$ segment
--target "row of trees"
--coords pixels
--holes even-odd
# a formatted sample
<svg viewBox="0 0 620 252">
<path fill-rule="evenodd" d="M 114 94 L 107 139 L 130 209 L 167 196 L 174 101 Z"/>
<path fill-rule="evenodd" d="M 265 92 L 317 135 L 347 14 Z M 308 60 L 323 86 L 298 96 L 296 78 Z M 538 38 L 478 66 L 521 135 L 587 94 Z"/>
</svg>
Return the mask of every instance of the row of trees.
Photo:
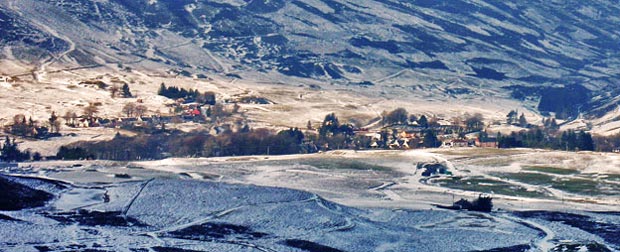
<svg viewBox="0 0 620 252">
<path fill-rule="evenodd" d="M 9 134 L 22 137 L 43 138 L 47 138 L 56 136 L 60 136 L 60 131 L 63 125 L 61 118 L 65 120 L 65 125 L 76 128 L 79 118 L 87 119 L 92 121 L 99 111 L 98 105 L 94 103 L 90 103 L 83 108 L 83 115 L 79 116 L 73 111 L 68 111 L 61 117 L 53 110 L 48 119 L 43 121 L 37 121 L 27 117 L 23 114 L 18 114 L 13 117 L 13 121 L 9 125 L 5 126 L 4 131 Z M 131 108 L 132 113 L 137 112 L 145 113 L 143 112 L 147 110 L 145 106 L 137 106 L 132 103 Z"/>
<path fill-rule="evenodd" d="M 436 126 L 437 121 L 435 117 L 433 120 L 429 120 L 424 114 L 419 117 L 414 114 L 410 114 L 406 109 L 402 108 L 398 108 L 394 110 L 389 112 L 386 111 L 382 112 L 382 123 L 384 126 L 389 125 L 397 125 L 410 124 L 417 123 L 419 127 L 424 127 L 424 128 Z"/>
<path fill-rule="evenodd" d="M 514 125 L 526 128 L 527 127 L 531 127 L 524 114 L 523 112 L 519 115 L 517 110 L 511 110 L 506 116 L 506 123 L 510 125 Z M 547 117 L 543 118 L 542 122 L 543 126 L 547 129 L 554 130 L 558 130 L 559 126 L 555 118 L 551 118 Z"/>
<path fill-rule="evenodd" d="M 165 83 L 161 83 L 160 87 L 158 90 L 157 94 L 171 99 L 184 99 L 187 101 L 195 101 L 202 104 L 215 105 L 216 103 L 216 97 L 214 92 L 206 92 L 202 93 L 195 89 L 191 89 L 187 90 L 183 88 L 179 88 L 174 86 L 166 87 Z"/>
<path fill-rule="evenodd" d="M 137 117 L 141 117 L 146 113 L 148 109 L 145 105 L 141 104 L 135 103 L 130 102 L 125 104 L 122 109 L 122 113 L 126 115 L 127 117 L 131 117 L 135 116 Z"/>
<path fill-rule="evenodd" d="M 424 128 L 431 128 L 440 126 L 436 117 L 428 118 L 424 115 L 419 116 L 419 117 L 414 114 L 409 114 L 407 110 L 403 108 L 398 108 L 389 112 L 384 111 L 382 114 L 382 125 L 388 125 L 417 124 L 417 126 Z M 467 113 L 462 116 L 454 117 L 451 122 L 453 126 L 459 126 L 464 128 L 463 131 L 476 131 L 484 129 L 484 118 L 481 113 L 469 114 Z"/>
<path fill-rule="evenodd" d="M 519 117 L 518 112 L 519 111 L 513 110 L 512 110 L 507 114 L 506 119 L 506 123 L 510 125 L 516 125 L 522 127 L 528 127 L 529 124 L 523 112 Z"/>
<path fill-rule="evenodd" d="M 92 123 L 99 112 L 99 105 L 101 104 L 91 102 L 83 108 L 82 112 L 82 116 L 79 116 L 75 111 L 71 111 L 71 110 L 65 112 L 65 113 L 62 117 L 65 121 L 65 125 L 71 127 L 76 127 L 78 124 L 78 119 L 82 118 L 87 120 Z"/>
<path fill-rule="evenodd" d="M 183 157 L 202 157 L 248 155 L 273 155 L 292 154 L 310 152 L 314 149 L 303 145 L 304 134 L 298 129 L 290 129 L 274 133 L 266 129 L 258 129 L 235 132 L 228 132 L 215 136 L 202 132 L 185 133 L 181 132 L 173 132 L 169 134 L 141 135 L 134 137 L 123 136 L 118 134 L 113 140 L 98 142 L 80 142 L 67 146 L 63 146 L 57 154 L 56 159 L 97 159 L 120 160 L 145 160 L 166 158 L 170 156 Z"/>
<path fill-rule="evenodd" d="M 617 134 L 609 136 L 595 136 L 594 138 L 594 142 L 597 151 L 606 152 L 620 152 L 620 133 L 617 133 Z"/>
<path fill-rule="evenodd" d="M 6 162 L 21 162 L 32 159 L 36 161 L 41 160 L 41 156 L 40 153 L 36 152 L 32 154 L 28 151 L 23 152 L 18 149 L 18 145 L 15 141 L 15 139 L 11 140 L 7 135 L 0 151 L 0 160 Z"/>
<path fill-rule="evenodd" d="M 553 130 L 559 130 L 560 127 L 559 126 L 555 118 L 543 118 L 542 123 L 543 121 L 543 125 L 546 129 Z"/>
<path fill-rule="evenodd" d="M 329 113 L 331 114 L 326 115 L 318 130 L 318 135 L 312 139 L 317 145 L 324 149 L 341 149 L 352 148 L 355 142 L 356 142 L 354 138 L 355 135 L 353 126 L 349 124 L 341 124 L 338 118 L 334 113 Z"/>
<path fill-rule="evenodd" d="M 26 119 L 26 116 L 22 114 L 18 114 L 13 117 L 13 122 L 5 127 L 4 130 L 6 133 L 11 134 L 17 136 L 35 138 L 47 138 L 57 136 L 59 136 L 61 122 L 53 111 L 50 117 L 43 125 L 38 121 L 33 120 L 32 118 Z"/>
<path fill-rule="evenodd" d="M 539 148 L 572 151 L 594 151 L 595 147 L 594 140 L 591 134 L 583 131 L 573 131 L 571 130 L 563 132 L 559 135 L 555 136 L 546 131 L 538 128 L 527 131 L 518 132 L 513 132 L 509 135 L 505 135 L 498 134 L 498 143 L 500 148 L 516 148 L 520 147 L 531 148 Z"/>
<path fill-rule="evenodd" d="M 116 82 L 111 86 L 104 82 L 100 80 L 88 80 L 80 82 L 80 84 L 93 85 L 97 86 L 100 89 L 106 89 L 109 91 L 112 98 L 120 97 L 125 98 L 130 98 L 134 96 L 131 92 L 128 84 L 123 82 L 123 84 L 120 88 L 118 85 L 118 81 L 114 81 L 112 82 Z"/>
<path fill-rule="evenodd" d="M 124 83 L 120 89 L 117 85 L 114 85 L 109 88 L 110 94 L 112 98 L 118 97 L 119 95 L 123 98 L 132 98 L 133 96 L 127 83 Z"/>
</svg>

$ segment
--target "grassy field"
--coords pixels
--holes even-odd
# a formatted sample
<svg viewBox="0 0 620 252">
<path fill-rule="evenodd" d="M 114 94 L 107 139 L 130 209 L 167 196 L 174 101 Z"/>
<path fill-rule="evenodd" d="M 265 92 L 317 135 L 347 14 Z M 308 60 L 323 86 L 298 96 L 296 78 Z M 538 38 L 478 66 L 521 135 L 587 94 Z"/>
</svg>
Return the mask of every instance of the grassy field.
<svg viewBox="0 0 620 252">
<path fill-rule="evenodd" d="M 502 181 L 484 178 L 475 176 L 476 177 L 456 177 L 444 178 L 432 180 L 432 182 L 440 186 L 455 189 L 477 192 L 483 193 L 507 195 L 508 196 L 526 197 L 535 198 L 549 198 L 548 194 L 542 191 L 535 191 L 516 185 Z"/>
<path fill-rule="evenodd" d="M 446 149 L 438 150 L 437 153 L 450 156 L 465 156 L 469 158 L 479 158 L 499 156 L 506 156 L 522 154 L 528 153 L 528 150 L 514 149 L 506 149 L 484 148 L 459 148 L 455 149 Z"/>
<path fill-rule="evenodd" d="M 598 181 L 590 179 L 576 178 L 571 178 L 569 179 L 561 179 L 555 182 L 552 186 L 553 188 L 567 192 L 576 194 L 592 196 L 603 195 L 618 195 L 620 192 L 620 185 L 608 183 L 603 181 Z"/>
<path fill-rule="evenodd" d="M 547 173 L 561 175 L 569 175 L 578 174 L 579 172 L 580 171 L 570 169 L 560 168 L 545 166 L 523 166 L 522 169 L 526 171 L 534 171 L 543 173 Z"/>
<path fill-rule="evenodd" d="M 569 193 L 589 196 L 610 195 L 616 195 L 620 193 L 620 185 L 616 183 L 611 182 L 613 178 L 598 179 L 585 177 L 559 177 L 552 174 L 521 172 L 523 173 L 491 173 L 490 175 L 505 179 L 536 186 L 546 186 Z"/>
<path fill-rule="evenodd" d="M 515 160 L 510 157 L 501 157 L 503 158 L 482 159 L 476 159 L 468 162 L 469 165 L 475 165 L 485 167 L 501 167 L 508 166 L 515 162 L 517 160 Z"/>
<path fill-rule="evenodd" d="M 448 188 L 485 193 L 498 194 L 512 196 L 538 198 L 549 198 L 550 194 L 542 187 L 548 187 L 568 193 L 589 196 L 608 196 L 620 194 L 620 184 L 611 182 L 614 179 L 619 179 L 615 176 L 608 178 L 600 179 L 577 177 L 559 177 L 552 174 L 548 174 L 529 172 L 523 172 L 519 173 L 490 173 L 490 175 L 507 181 L 498 180 L 479 176 L 467 177 L 451 177 L 435 179 L 430 179 L 431 183 Z M 535 190 L 511 183 L 510 181 L 526 184 L 539 189 Z"/>
<path fill-rule="evenodd" d="M 302 159 L 293 160 L 277 161 L 273 162 L 278 165 L 306 165 L 311 166 L 318 169 L 340 169 L 361 170 L 384 171 L 392 170 L 390 167 L 384 166 L 363 161 L 358 159 L 336 158 L 306 158 Z"/>
<path fill-rule="evenodd" d="M 554 176 L 544 174 L 536 173 L 492 173 L 490 175 L 509 180 L 512 180 L 532 185 L 544 186 L 545 185 L 552 185 L 554 182 Z"/>
<path fill-rule="evenodd" d="M 604 180 L 619 182 L 620 182 L 620 174 L 604 174 L 605 177 Z"/>
</svg>

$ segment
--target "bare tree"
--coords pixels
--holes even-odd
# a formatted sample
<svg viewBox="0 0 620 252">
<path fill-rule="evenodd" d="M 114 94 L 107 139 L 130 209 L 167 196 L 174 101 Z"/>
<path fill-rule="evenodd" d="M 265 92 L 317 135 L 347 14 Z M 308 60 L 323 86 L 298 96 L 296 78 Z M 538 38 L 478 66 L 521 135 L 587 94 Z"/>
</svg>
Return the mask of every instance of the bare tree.
<svg viewBox="0 0 620 252">
<path fill-rule="evenodd" d="M 466 126 L 469 130 L 482 130 L 484 127 L 484 119 L 483 115 L 479 113 L 475 113 L 474 115 L 470 115 L 466 113 L 464 116 L 465 118 L 464 122 Z"/>
<path fill-rule="evenodd" d="M 121 89 L 117 86 L 119 85 L 113 84 L 115 85 L 111 86 L 109 90 L 112 98 L 115 98 L 118 94 L 120 90 Z"/>
<path fill-rule="evenodd" d="M 12 134 L 24 136 L 28 134 L 29 128 L 28 124 L 27 123 L 25 115 L 21 114 L 18 114 L 13 117 L 13 124 L 8 128 Z"/>
<path fill-rule="evenodd" d="M 48 120 L 50 128 L 50 131 L 53 132 L 58 133 L 60 129 L 60 121 L 58 117 L 55 113 L 55 111 L 53 111 L 49 119 Z"/>
<path fill-rule="evenodd" d="M 391 124 L 400 124 L 407 123 L 408 121 L 408 113 L 406 109 L 402 108 L 398 108 L 388 113 L 387 114 L 384 118 L 385 118 L 386 123 Z"/>
<path fill-rule="evenodd" d="M 16 125 L 22 124 L 26 124 L 26 119 L 25 115 L 21 114 L 18 114 L 13 117 L 13 124 Z"/>
<path fill-rule="evenodd" d="M 135 107 L 135 112 L 136 116 L 141 117 L 146 113 L 148 109 L 145 105 L 140 104 L 136 106 Z"/>
<path fill-rule="evenodd" d="M 56 133 L 60 133 L 59 132 L 62 126 L 62 124 L 60 120 L 57 120 L 53 122 L 53 128 L 54 128 Z"/>
<path fill-rule="evenodd" d="M 463 123 L 463 118 L 460 116 L 456 116 L 451 119 L 451 122 L 454 127 L 455 126 L 461 126 Z"/>
<path fill-rule="evenodd" d="M 128 117 L 132 117 L 133 115 L 136 111 L 136 107 L 135 103 L 126 103 L 122 109 L 122 112 Z"/>
<path fill-rule="evenodd" d="M 75 112 L 68 110 L 70 111 L 66 111 L 64 116 L 63 117 L 64 121 L 65 119 L 65 124 L 69 126 L 74 127 L 75 125 L 75 118 L 77 118 L 77 114 Z"/>
<path fill-rule="evenodd" d="M 84 115 L 90 119 L 92 119 L 96 113 L 97 114 L 99 112 L 99 108 L 93 103 L 89 103 L 89 105 L 84 108 Z"/>
</svg>

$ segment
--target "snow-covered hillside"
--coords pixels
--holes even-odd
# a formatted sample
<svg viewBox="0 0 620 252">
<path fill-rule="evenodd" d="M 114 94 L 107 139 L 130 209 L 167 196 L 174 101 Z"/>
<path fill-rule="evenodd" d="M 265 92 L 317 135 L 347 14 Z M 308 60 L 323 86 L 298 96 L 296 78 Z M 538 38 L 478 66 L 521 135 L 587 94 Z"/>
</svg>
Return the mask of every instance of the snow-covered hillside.
<svg viewBox="0 0 620 252">
<path fill-rule="evenodd" d="M 256 83 L 273 82 L 295 85 L 313 84 L 361 89 L 371 95 L 384 95 L 390 97 L 438 97 L 442 99 L 491 97 L 510 97 L 514 87 L 535 87 L 523 96 L 515 97 L 535 105 L 541 87 L 579 84 L 593 91 L 590 104 L 577 104 L 574 109 L 600 117 L 615 109 L 616 103 L 613 99 L 617 93 L 614 83 L 620 72 L 620 32 L 616 28 L 619 22 L 617 4 L 609 1 L 541 1 L 523 0 L 507 2 L 483 0 L 429 1 L 366 0 L 353 2 L 341 0 L 254 1 L 226 0 L 114 0 L 106 1 L 84 0 L 1 0 L 0 5 L 2 73 L 45 81 L 47 72 L 79 67 L 105 67 L 116 70 L 136 69 L 159 72 L 174 71 L 187 76 L 220 76 L 250 80 Z"/>
</svg>

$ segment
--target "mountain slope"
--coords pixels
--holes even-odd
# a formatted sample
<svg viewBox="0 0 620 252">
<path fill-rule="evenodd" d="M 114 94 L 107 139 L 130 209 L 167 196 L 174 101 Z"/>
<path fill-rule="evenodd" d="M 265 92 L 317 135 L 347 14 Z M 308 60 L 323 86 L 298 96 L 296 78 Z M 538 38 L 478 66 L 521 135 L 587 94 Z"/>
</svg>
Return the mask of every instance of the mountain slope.
<svg viewBox="0 0 620 252">
<path fill-rule="evenodd" d="M 1 0 L 0 5 L 0 20 L 3 50 L 2 57 L 37 65 L 34 77 L 43 78 L 47 67 L 76 67 L 111 63 L 149 70 L 173 70 L 189 75 L 226 75 L 230 77 L 293 83 L 316 83 L 355 86 L 379 90 L 388 95 L 451 97 L 471 97 L 487 95 L 508 97 L 515 87 L 535 87 L 518 98 L 538 97 L 547 92 L 539 88 L 557 85 L 583 85 L 593 92 L 593 103 L 579 105 L 579 110 L 594 111 L 600 116 L 615 108 L 615 103 L 609 101 L 616 95 L 615 80 L 620 74 L 620 35 L 617 3 L 603 0 L 587 1 L 553 1 L 521 0 L 508 3 L 488 0 L 418 1 L 370 0 L 353 2 L 341 0 L 244 0 L 18 0 Z"/>
</svg>

